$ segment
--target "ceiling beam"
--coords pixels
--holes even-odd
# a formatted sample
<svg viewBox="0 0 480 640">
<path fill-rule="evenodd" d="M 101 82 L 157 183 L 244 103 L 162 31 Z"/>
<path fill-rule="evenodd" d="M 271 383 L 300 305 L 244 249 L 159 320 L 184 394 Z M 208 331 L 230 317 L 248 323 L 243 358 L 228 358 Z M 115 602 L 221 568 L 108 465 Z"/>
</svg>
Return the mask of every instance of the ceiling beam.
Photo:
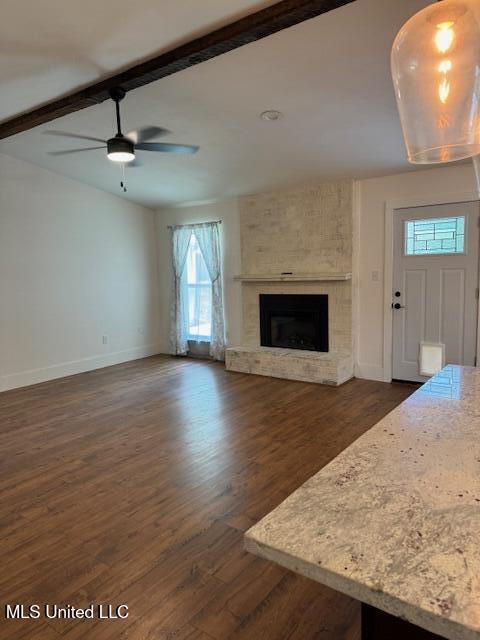
<svg viewBox="0 0 480 640">
<path fill-rule="evenodd" d="M 0 139 L 6 138 L 109 99 L 109 91 L 113 88 L 120 86 L 128 92 L 198 64 L 312 18 L 350 3 L 356 0 L 283 0 L 273 5 L 180 46 L 101 81 L 95 83 L 80 90 L 0 123 Z"/>
</svg>

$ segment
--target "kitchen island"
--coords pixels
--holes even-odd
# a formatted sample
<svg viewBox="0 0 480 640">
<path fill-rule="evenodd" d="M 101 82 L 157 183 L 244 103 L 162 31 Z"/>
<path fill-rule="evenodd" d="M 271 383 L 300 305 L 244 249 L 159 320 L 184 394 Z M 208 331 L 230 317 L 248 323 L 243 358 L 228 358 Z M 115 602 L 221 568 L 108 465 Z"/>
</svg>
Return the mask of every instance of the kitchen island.
<svg viewBox="0 0 480 640">
<path fill-rule="evenodd" d="M 399 636 L 410 639 L 442 637 L 451 640 L 480 640 L 480 369 L 449 365 L 343 452 L 246 533 L 245 543 L 247 550 L 363 602 L 362 637 L 369 640 L 390 640 L 394 633 L 381 630 L 395 620 L 404 627 Z"/>
</svg>

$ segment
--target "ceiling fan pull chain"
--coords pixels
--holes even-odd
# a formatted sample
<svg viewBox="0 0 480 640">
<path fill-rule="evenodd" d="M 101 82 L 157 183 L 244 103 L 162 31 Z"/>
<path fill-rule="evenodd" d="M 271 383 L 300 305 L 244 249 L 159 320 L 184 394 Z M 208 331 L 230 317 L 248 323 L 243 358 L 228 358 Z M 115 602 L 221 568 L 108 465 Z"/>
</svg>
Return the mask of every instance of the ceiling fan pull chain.
<svg viewBox="0 0 480 640">
<path fill-rule="evenodd" d="M 121 164 L 122 170 L 122 179 L 120 183 L 121 188 L 122 188 L 125 193 L 127 192 L 126 182 L 125 167 L 125 163 L 123 163 Z"/>
</svg>

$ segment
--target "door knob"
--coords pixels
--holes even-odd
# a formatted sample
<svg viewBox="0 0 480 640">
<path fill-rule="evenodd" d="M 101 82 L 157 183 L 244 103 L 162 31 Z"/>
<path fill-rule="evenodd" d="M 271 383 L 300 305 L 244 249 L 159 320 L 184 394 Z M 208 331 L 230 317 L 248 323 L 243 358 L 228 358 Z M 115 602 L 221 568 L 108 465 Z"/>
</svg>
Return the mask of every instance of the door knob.
<svg viewBox="0 0 480 640">
<path fill-rule="evenodd" d="M 395 303 L 393 306 L 394 309 L 398 310 L 406 307 L 404 307 L 404 306 L 399 303 Z"/>
</svg>

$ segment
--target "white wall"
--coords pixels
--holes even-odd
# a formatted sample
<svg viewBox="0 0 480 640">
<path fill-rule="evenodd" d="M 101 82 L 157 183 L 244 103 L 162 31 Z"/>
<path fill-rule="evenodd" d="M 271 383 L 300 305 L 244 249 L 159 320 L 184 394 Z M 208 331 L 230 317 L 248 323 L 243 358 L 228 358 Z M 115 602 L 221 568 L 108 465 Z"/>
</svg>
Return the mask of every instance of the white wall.
<svg viewBox="0 0 480 640">
<path fill-rule="evenodd" d="M 156 257 L 154 212 L 22 161 L 0 154 L 0 391 L 116 363 L 158 352 L 158 283 Z M 103 344 L 103 335 L 108 336 L 108 344 Z"/>
<path fill-rule="evenodd" d="M 169 353 L 170 316 L 172 271 L 171 234 L 167 227 L 173 224 L 188 224 L 222 220 L 221 235 L 223 262 L 225 318 L 228 346 L 240 345 L 242 341 L 242 319 L 241 284 L 233 280 L 234 276 L 240 274 L 241 263 L 240 258 L 240 232 L 238 199 L 234 199 L 226 201 L 182 208 L 162 209 L 157 212 L 157 233 L 159 253 L 158 257 L 160 281 L 160 345 L 162 352 Z"/>
<path fill-rule="evenodd" d="M 359 181 L 359 217 L 357 229 L 357 253 L 358 288 L 357 307 L 358 318 L 357 335 L 357 376 L 381 380 L 386 379 L 383 364 L 384 310 L 385 299 L 384 290 L 385 256 L 385 210 L 388 202 L 396 206 L 407 202 L 412 206 L 448 200 L 462 194 L 475 192 L 475 180 L 472 166 L 468 164 L 442 168 L 425 170 Z M 377 271 L 378 281 L 373 280 Z"/>
</svg>

